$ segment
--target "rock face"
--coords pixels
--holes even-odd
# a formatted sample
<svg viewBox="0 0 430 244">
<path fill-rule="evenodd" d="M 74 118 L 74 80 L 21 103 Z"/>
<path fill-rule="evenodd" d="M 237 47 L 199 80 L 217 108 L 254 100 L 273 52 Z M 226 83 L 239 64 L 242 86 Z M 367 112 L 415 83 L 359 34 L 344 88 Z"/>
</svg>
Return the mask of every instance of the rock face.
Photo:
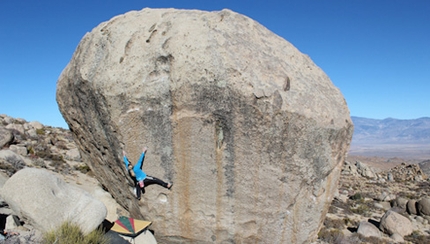
<svg viewBox="0 0 430 244">
<path fill-rule="evenodd" d="M 124 14 L 99 25 L 83 37 L 70 62 L 61 74 L 57 86 L 57 99 L 60 109 L 74 136 L 83 160 L 87 162 L 98 179 L 133 216 L 143 215 L 154 222 L 153 227 L 160 238 L 172 238 L 168 241 L 241 242 L 304 243 L 315 239 L 336 189 L 342 165 L 351 139 L 353 127 L 347 106 L 342 95 L 320 68 L 288 42 L 247 17 L 230 11 L 210 12 L 167 9 L 145 9 Z M 148 188 L 140 206 L 132 193 L 121 155 L 122 148 L 127 151 L 130 159 L 135 162 L 138 158 L 143 145 L 150 147 L 143 168 L 149 174 L 175 183 L 172 192 L 156 186 Z"/>
<path fill-rule="evenodd" d="M 70 221 L 79 226 L 84 233 L 88 233 L 98 227 L 106 217 L 107 210 L 103 203 L 95 199 L 88 193 L 78 188 L 67 184 L 53 174 L 46 170 L 31 168 L 26 168 L 17 172 L 9 179 L 5 183 L 1 190 L 1 195 L 15 213 L 22 219 L 26 220 L 34 226 L 42 231 L 49 231 L 58 227 L 65 221 Z"/>
</svg>

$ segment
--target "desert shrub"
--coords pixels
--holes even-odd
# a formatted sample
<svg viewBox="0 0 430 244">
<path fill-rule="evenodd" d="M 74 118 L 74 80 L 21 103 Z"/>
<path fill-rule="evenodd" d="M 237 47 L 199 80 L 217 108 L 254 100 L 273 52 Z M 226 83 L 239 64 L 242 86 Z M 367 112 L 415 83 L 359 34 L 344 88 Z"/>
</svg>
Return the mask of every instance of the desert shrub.
<svg viewBox="0 0 430 244">
<path fill-rule="evenodd" d="M 355 232 L 350 235 L 346 236 L 345 236 L 342 238 L 337 240 L 337 243 L 360 243 L 365 244 L 363 243 L 382 244 L 390 244 L 393 242 L 386 241 L 386 240 L 375 237 L 366 237 L 356 232 Z M 327 243 L 331 243 L 333 242 L 329 242 Z"/>
<path fill-rule="evenodd" d="M 70 223 L 71 222 L 64 222 L 58 229 L 48 232 L 44 233 L 42 241 L 43 244 L 75 244 L 79 243 L 86 244 L 108 244 L 110 241 L 105 234 L 103 230 L 97 229 L 86 235 L 83 234 L 78 226 Z"/>
<path fill-rule="evenodd" d="M 84 174 L 85 174 L 91 171 L 90 167 L 87 165 L 85 164 L 82 164 L 74 166 L 74 169 L 79 171 Z"/>
<path fill-rule="evenodd" d="M 57 141 L 55 144 L 56 147 L 63 150 L 67 150 L 68 149 L 65 142 L 61 141 Z"/>
<path fill-rule="evenodd" d="M 361 238 L 363 242 L 367 243 L 378 244 L 387 244 L 392 243 L 377 237 L 372 236 L 370 237 L 363 237 Z"/>
<path fill-rule="evenodd" d="M 364 204 L 361 204 L 359 205 L 355 208 L 351 208 L 351 210 L 353 213 L 365 216 L 368 216 L 369 214 L 369 210 L 370 210 L 368 206 Z"/>
<path fill-rule="evenodd" d="M 35 158 L 33 161 L 33 163 L 36 167 L 45 168 L 46 168 L 45 161 L 43 159 L 39 158 Z"/>
<path fill-rule="evenodd" d="M 415 230 L 415 231 L 412 232 L 412 234 L 404 237 L 404 240 L 407 241 L 417 244 L 425 244 L 430 243 L 430 236 L 426 235 L 424 235 L 420 232 Z"/>
<path fill-rule="evenodd" d="M 54 168 L 56 172 L 60 172 L 67 173 L 72 169 L 70 167 L 64 159 L 62 155 L 54 154 L 51 151 L 46 145 L 40 144 L 42 145 L 38 145 L 33 149 L 35 152 L 35 156 L 36 156 L 43 159 L 47 161 L 51 161 L 50 166 Z"/>
<path fill-rule="evenodd" d="M 0 169 L 5 170 L 9 177 L 15 173 L 26 166 L 25 162 L 21 159 L 17 157 L 12 157 L 10 156 L 3 160 L 0 160 Z"/>
<path fill-rule="evenodd" d="M 72 169 L 68 163 L 67 165 L 67 163 L 61 155 L 52 155 L 50 159 L 50 164 L 48 165 L 54 168 L 54 171 L 65 174 L 69 174 Z"/>
<path fill-rule="evenodd" d="M 338 207 L 332 204 L 329 206 L 329 208 L 328 213 L 337 214 L 338 212 Z"/>
<path fill-rule="evenodd" d="M 28 154 L 33 155 L 37 154 L 35 153 L 35 149 L 31 146 L 30 146 L 26 149 L 28 150 Z"/>
<path fill-rule="evenodd" d="M 329 229 L 331 228 L 338 229 L 344 229 L 345 227 L 345 221 L 342 219 L 336 219 L 326 218 L 324 221 L 324 226 Z"/>
<path fill-rule="evenodd" d="M 51 158 L 52 157 L 52 153 L 50 149 L 48 148 L 46 144 L 42 143 L 39 143 L 32 147 L 32 151 L 33 151 L 35 155 L 41 158 L 46 159 L 46 160 Z"/>
<path fill-rule="evenodd" d="M 45 129 L 43 128 L 38 128 L 40 129 L 36 129 L 36 134 L 39 135 L 45 135 Z"/>
<path fill-rule="evenodd" d="M 329 213 L 333 213 L 335 214 L 339 212 L 339 210 L 342 210 L 344 214 L 350 214 L 352 213 L 350 209 L 350 204 L 340 201 L 336 199 L 335 198 L 332 202 L 332 203 L 329 208 Z"/>
<path fill-rule="evenodd" d="M 318 234 L 318 239 L 322 240 L 329 243 L 340 243 L 344 239 L 344 235 L 342 231 L 341 230 L 333 229 L 322 228 Z"/>
<path fill-rule="evenodd" d="M 354 195 L 350 196 L 350 199 L 355 201 L 359 200 L 363 200 L 364 198 L 362 194 L 360 193 L 355 193 Z"/>
<path fill-rule="evenodd" d="M 347 226 L 357 226 L 359 225 L 359 221 L 355 220 L 352 220 L 346 217 L 346 218 L 343 219 L 344 224 Z"/>
</svg>

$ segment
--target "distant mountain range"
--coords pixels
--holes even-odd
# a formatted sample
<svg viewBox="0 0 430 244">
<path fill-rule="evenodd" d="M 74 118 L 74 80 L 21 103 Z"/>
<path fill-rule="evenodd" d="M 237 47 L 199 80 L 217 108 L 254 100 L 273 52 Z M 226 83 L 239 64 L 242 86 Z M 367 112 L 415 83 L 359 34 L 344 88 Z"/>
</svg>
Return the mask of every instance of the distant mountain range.
<svg viewBox="0 0 430 244">
<path fill-rule="evenodd" d="M 430 117 L 426 117 L 415 119 L 405 120 L 389 118 L 382 120 L 351 116 L 354 126 L 354 132 L 352 140 L 350 154 L 371 156 L 396 157 L 401 157 L 403 156 L 421 158 L 430 158 Z"/>
<path fill-rule="evenodd" d="M 430 118 L 426 117 L 408 120 L 404 120 L 389 118 L 381 120 L 358 117 L 351 116 L 354 126 L 353 143 L 358 144 L 424 144 L 430 143 Z"/>
</svg>

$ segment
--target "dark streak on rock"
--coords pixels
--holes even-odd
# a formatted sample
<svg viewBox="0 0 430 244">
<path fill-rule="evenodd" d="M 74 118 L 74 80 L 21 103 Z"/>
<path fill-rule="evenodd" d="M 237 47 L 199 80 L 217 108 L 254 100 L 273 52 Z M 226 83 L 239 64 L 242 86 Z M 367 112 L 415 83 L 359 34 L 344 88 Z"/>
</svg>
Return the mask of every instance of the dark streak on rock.
<svg viewBox="0 0 430 244">
<path fill-rule="evenodd" d="M 285 80 L 284 87 L 283 86 L 284 91 L 289 91 L 290 89 L 290 78 L 287 76 Z"/>
</svg>

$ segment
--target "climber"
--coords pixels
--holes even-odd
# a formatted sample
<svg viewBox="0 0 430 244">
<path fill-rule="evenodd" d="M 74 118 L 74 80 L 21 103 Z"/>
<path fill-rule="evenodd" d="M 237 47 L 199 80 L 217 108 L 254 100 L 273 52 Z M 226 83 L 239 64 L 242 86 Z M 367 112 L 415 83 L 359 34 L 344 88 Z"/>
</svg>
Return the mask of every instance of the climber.
<svg viewBox="0 0 430 244">
<path fill-rule="evenodd" d="M 9 232 L 3 229 L 4 230 L 0 230 L 0 241 L 3 240 L 7 239 L 12 236 L 17 235 L 19 235 L 19 233 L 15 232 Z"/>
<path fill-rule="evenodd" d="M 123 159 L 127 169 L 128 169 L 129 174 L 133 180 L 135 184 L 135 191 L 136 197 L 139 201 L 141 198 L 141 194 L 145 194 L 145 187 L 146 187 L 153 184 L 157 184 L 166 188 L 170 190 L 173 184 L 169 183 L 167 183 L 155 177 L 150 176 L 145 173 L 142 169 L 142 167 L 145 156 L 148 147 L 144 147 L 142 151 L 142 153 L 137 163 L 133 166 L 129 161 L 126 155 L 126 151 L 123 151 Z"/>
</svg>

